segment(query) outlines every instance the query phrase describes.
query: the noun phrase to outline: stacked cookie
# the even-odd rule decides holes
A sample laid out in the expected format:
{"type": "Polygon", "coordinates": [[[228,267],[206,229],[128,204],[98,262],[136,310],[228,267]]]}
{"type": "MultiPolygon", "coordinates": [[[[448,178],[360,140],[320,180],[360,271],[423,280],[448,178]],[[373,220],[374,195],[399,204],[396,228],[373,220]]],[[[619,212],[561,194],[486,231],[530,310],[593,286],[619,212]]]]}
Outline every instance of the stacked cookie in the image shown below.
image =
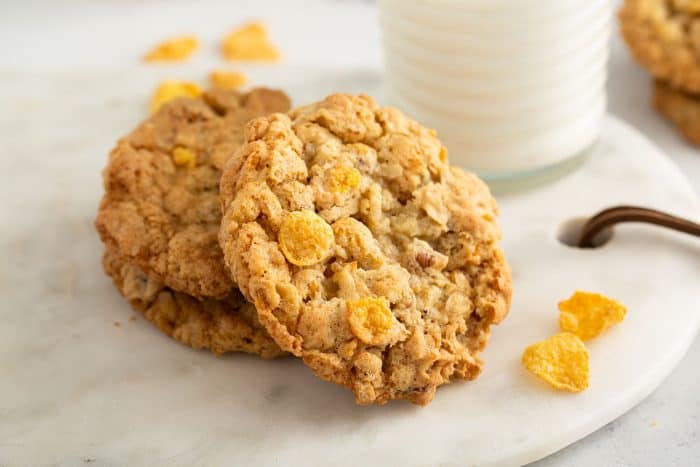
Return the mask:
{"type": "Polygon", "coordinates": [[[96,224],[106,247],[103,265],[123,295],[152,322],[183,343],[215,352],[244,351],[271,357],[287,352],[302,359],[321,378],[351,388],[358,403],[369,404],[404,398],[420,405],[430,402],[438,386],[454,379],[474,379],[483,367],[479,355],[487,343],[490,325],[500,322],[508,312],[511,294],[510,272],[498,243],[497,204],[480,179],[449,164],[445,149],[434,133],[391,108],[381,108],[368,96],[333,95],[320,102],[284,113],[289,102],[281,92],[259,89],[243,95],[230,91],[205,93],[201,99],[180,99],[166,105],[114,148],[104,174],[105,192],[96,224]]]}
{"type": "Polygon", "coordinates": [[[700,0],[626,0],[619,13],[622,34],[636,60],[650,72],[655,80],[653,84],[654,104],[659,111],[673,122],[687,139],[695,144],[700,145],[700,0]]]}
{"type": "Polygon", "coordinates": [[[223,255],[216,241],[221,217],[218,194],[220,176],[224,165],[243,142],[243,128],[247,120],[273,112],[289,110],[289,100],[283,92],[256,88],[247,94],[219,90],[205,93],[201,99],[179,99],[167,104],[118,143],[111,153],[103,175],[105,192],[95,223],[106,248],[102,264],[123,296],[150,321],[179,341],[196,348],[206,348],[218,354],[233,351],[257,353],[264,357],[274,357],[283,353],[262,328],[252,305],[246,302],[234,285],[223,265],[223,255]]]}

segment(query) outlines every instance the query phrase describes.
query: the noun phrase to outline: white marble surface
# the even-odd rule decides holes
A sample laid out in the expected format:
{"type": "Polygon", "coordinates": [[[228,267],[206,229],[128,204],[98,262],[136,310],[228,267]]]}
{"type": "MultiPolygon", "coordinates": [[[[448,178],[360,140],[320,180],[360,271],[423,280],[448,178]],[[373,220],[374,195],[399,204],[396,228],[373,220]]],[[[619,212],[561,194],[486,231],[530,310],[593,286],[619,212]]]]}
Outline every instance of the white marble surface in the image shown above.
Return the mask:
{"type": "MultiPolygon", "coordinates": [[[[71,17],[86,19],[87,26],[56,28],[54,14],[32,15],[34,4],[24,2],[7,10],[0,50],[6,62],[0,67],[3,107],[13,111],[0,119],[7,177],[5,207],[0,214],[6,228],[1,238],[4,261],[0,274],[1,295],[7,299],[0,310],[5,323],[0,334],[0,361],[7,376],[0,384],[0,392],[25,402],[0,404],[0,465],[37,465],[30,460],[49,459],[71,465],[85,459],[99,459],[101,464],[137,463],[158,453],[158,439],[176,441],[184,435],[172,426],[204,427],[214,425],[216,437],[244,439],[251,428],[228,423],[225,416],[215,420],[202,419],[196,407],[185,407],[175,414],[157,395],[141,401],[135,389],[143,386],[154,373],[159,384],[150,389],[163,388],[163,378],[174,381],[175,400],[187,401],[193,386],[180,383],[193,377],[212,383],[206,399],[220,402],[223,415],[245,409],[228,398],[228,391],[239,390],[255,403],[265,403],[270,417],[260,428],[269,429],[278,403],[296,399],[299,406],[293,411],[278,410],[286,417],[299,416],[319,406],[350,416],[354,428],[365,426],[377,431],[366,414],[335,400],[345,392],[320,386],[313,377],[292,366],[288,390],[274,384],[261,400],[251,388],[230,381],[236,374],[255,375],[263,382],[274,381],[277,364],[262,370],[254,359],[218,360],[157,340],[157,333],[144,326],[113,328],[112,321],[124,306],[92,262],[98,248],[89,222],[99,188],[94,172],[101,166],[113,136],[129,128],[140,115],[140,105],[149,93],[145,84],[173,72],[174,67],[156,70],[140,67],[136,78],[117,66],[142,52],[142,45],[126,41],[113,53],[105,54],[98,40],[84,45],[85,30],[115,34],[115,30],[102,30],[94,20],[100,17],[86,2],[66,2],[71,17]],[[114,435],[139,448],[126,457],[123,444],[84,445],[70,457],[51,457],[46,434],[67,443],[109,435],[109,431],[96,429],[92,417],[100,415],[104,425],[121,427],[114,435]],[[140,426],[131,426],[128,410],[140,411],[158,421],[142,443],[140,426]],[[74,389],[64,383],[71,374],[80,374],[87,368],[92,375],[74,389]],[[124,366],[121,330],[127,333],[134,362],[124,366]],[[18,348],[34,355],[34,361],[15,360],[18,348]],[[21,331],[26,328],[44,332],[30,340],[21,331]],[[48,175],[38,183],[29,178],[37,169],[48,175]],[[71,300],[80,293],[82,306],[77,314],[71,300]],[[33,440],[33,450],[20,450],[22,440],[33,440]],[[84,98],[86,91],[102,97],[98,103],[84,98]],[[51,333],[54,322],[65,326],[60,333],[51,333]],[[28,457],[2,458],[10,453],[24,452],[28,457]],[[66,412],[77,404],[83,411],[77,415],[66,412]],[[42,215],[22,215],[28,206],[42,215]],[[59,54],[61,46],[81,53],[59,54]],[[126,373],[114,374],[111,366],[126,368],[126,373]],[[46,414],[64,414],[64,423],[46,414]],[[28,30],[43,30],[43,34],[23,35],[28,30]],[[26,284],[42,284],[37,291],[26,284]],[[9,232],[25,232],[20,237],[9,232]]],[[[632,412],[576,444],[541,462],[545,465],[691,465],[698,459],[699,373],[699,347],[697,343],[669,381],[632,412]]],[[[646,132],[663,147],[683,169],[697,190],[700,186],[700,160],[697,152],[686,145],[647,108],[647,82],[618,47],[612,60],[611,109],[646,132]]],[[[298,35],[286,44],[291,61],[302,78],[291,88],[295,98],[303,100],[337,88],[353,91],[377,84],[377,73],[366,66],[379,60],[370,24],[351,48],[328,57],[323,80],[303,80],[309,48],[318,42],[317,36],[298,35]],[[357,72],[341,71],[355,63],[357,72]]],[[[329,21],[319,26],[319,37],[357,35],[357,26],[345,21],[329,21]]],[[[270,3],[255,8],[278,31],[295,18],[302,20],[303,11],[281,17],[270,3]]],[[[163,460],[173,465],[200,460],[208,445],[204,438],[195,451],[174,452],[163,460]]],[[[194,75],[213,63],[212,53],[183,71],[194,75]]],[[[317,436],[326,433],[320,419],[312,417],[305,433],[317,436]]],[[[151,28],[154,39],[175,27],[161,21],[151,28]]],[[[131,28],[147,27],[148,15],[133,18],[131,28]]],[[[269,70],[250,69],[253,80],[270,77],[269,70]]],[[[442,404],[447,405],[461,389],[446,389],[442,404]]],[[[398,408],[387,413],[404,419],[415,412],[398,408]]],[[[180,28],[201,21],[196,16],[183,19],[180,28]]],[[[207,23],[208,34],[214,39],[221,32],[207,23]]],[[[268,453],[280,448],[252,443],[268,453]]],[[[167,2],[177,11],[184,3],[167,2]]],[[[227,458],[208,456],[210,462],[227,458]]],[[[331,19],[332,8],[322,11],[331,19]]],[[[237,21],[224,18],[219,25],[237,21]]],[[[284,458],[269,458],[281,465],[284,458]]],[[[641,196],[650,195],[648,184],[641,196]]]]}
{"type": "MultiPolygon", "coordinates": [[[[563,465],[577,467],[596,465],[607,466],[628,466],[653,467],[657,466],[680,467],[700,464],[700,338],[696,338],[694,343],[677,368],[657,390],[631,411],[573,445],[533,465],[540,467],[551,467],[563,465]]],[[[673,162],[678,165],[697,193],[700,193],[700,150],[688,144],[678,136],[674,129],[649,106],[650,96],[650,83],[647,74],[633,62],[619,36],[615,34],[610,68],[609,95],[610,99],[609,108],[612,113],[621,117],[644,133],[665,151],[673,162]]]]}

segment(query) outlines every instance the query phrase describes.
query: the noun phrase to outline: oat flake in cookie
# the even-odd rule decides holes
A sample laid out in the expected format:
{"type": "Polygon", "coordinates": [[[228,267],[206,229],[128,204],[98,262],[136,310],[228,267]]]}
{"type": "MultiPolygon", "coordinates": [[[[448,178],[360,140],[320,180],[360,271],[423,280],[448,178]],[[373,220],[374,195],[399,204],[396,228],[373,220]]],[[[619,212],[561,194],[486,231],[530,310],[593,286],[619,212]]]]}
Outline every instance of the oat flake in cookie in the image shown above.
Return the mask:
{"type": "Polygon", "coordinates": [[[103,257],[103,268],[112,279],[119,292],[128,300],[134,309],[138,311],[165,334],[182,343],[196,349],[207,349],[218,355],[229,352],[244,352],[258,355],[264,358],[271,358],[280,356],[285,354],[269,336],[258,320],[255,308],[243,298],[237,290],[233,289],[229,296],[220,300],[210,299],[198,300],[190,296],[171,290],[158,281],[145,275],[140,269],[127,263],[107,248],[103,257]]]}
{"type": "Polygon", "coordinates": [[[245,94],[221,90],[206,93],[200,98],[181,98],[167,104],[120,141],[110,154],[108,165],[103,173],[105,193],[99,208],[96,225],[102,239],[110,249],[154,279],[175,290],[197,297],[227,297],[234,286],[223,264],[223,257],[216,240],[221,217],[218,194],[221,169],[243,142],[243,126],[249,119],[277,111],[287,111],[290,102],[283,92],[265,89],[255,89],[245,94]]]}
{"type": "Polygon", "coordinates": [[[446,150],[432,132],[391,108],[379,108],[369,96],[336,95],[291,112],[254,120],[246,126],[246,143],[228,163],[222,176],[221,195],[224,214],[219,238],[227,265],[244,294],[256,305],[261,322],[281,348],[301,357],[321,378],[352,388],[358,404],[384,403],[395,398],[426,405],[433,397],[436,387],[454,378],[474,379],[483,367],[478,355],[487,343],[490,325],[501,321],[508,312],[511,294],[510,272],[498,243],[501,234],[496,222],[497,204],[479,178],[447,164],[446,150]]]}

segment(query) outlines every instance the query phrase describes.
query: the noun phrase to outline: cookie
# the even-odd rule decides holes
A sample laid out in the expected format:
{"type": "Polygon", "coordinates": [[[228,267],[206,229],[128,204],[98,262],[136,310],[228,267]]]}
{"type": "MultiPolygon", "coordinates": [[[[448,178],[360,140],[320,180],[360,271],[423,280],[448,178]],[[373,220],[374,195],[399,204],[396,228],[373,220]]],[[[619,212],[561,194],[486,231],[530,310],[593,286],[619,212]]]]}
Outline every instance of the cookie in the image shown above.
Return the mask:
{"type": "Polygon", "coordinates": [[[216,90],[204,94],[201,99],[181,98],[167,104],[120,141],[110,154],[108,164],[103,174],[105,193],[100,205],[96,226],[103,241],[111,250],[169,288],[200,298],[206,297],[225,298],[234,286],[225,269],[217,238],[221,215],[218,198],[219,181],[222,167],[243,142],[243,126],[251,118],[289,109],[289,100],[283,92],[265,89],[255,89],[245,94],[224,90],[216,90]]]}
{"type": "Polygon", "coordinates": [[[656,81],[653,85],[653,103],[656,109],[673,123],[684,137],[692,143],[700,146],[700,96],[694,96],[677,90],[664,83],[656,81]]]}
{"type": "Polygon", "coordinates": [[[207,299],[201,301],[182,293],[176,292],[143,273],[138,267],[129,264],[108,248],[103,255],[103,268],[112,279],[119,292],[128,300],[134,309],[138,311],[165,334],[186,345],[196,349],[207,349],[218,355],[230,352],[242,352],[256,354],[264,358],[278,357],[285,354],[273,341],[259,322],[255,308],[243,298],[237,290],[233,289],[228,297],[223,300],[207,299]]]}
{"type": "Polygon", "coordinates": [[[619,12],[621,31],[633,55],[639,63],[651,72],[656,79],[668,82],[673,86],[692,92],[700,92],[700,3],[696,0],[626,0],[619,12]]]}
{"type": "Polygon", "coordinates": [[[497,205],[484,183],[474,176],[448,164],[447,152],[434,133],[392,108],[380,108],[370,97],[336,94],[318,103],[251,121],[246,127],[246,143],[228,163],[220,181],[224,215],[219,238],[227,265],[245,296],[257,307],[259,319],[281,348],[299,356],[323,379],[351,388],[359,404],[382,404],[393,399],[406,399],[422,406],[432,400],[437,387],[454,379],[475,379],[483,366],[478,356],[487,343],[490,325],[500,322],[508,312],[511,295],[511,274],[498,244],[501,234],[496,222],[497,205]]]}

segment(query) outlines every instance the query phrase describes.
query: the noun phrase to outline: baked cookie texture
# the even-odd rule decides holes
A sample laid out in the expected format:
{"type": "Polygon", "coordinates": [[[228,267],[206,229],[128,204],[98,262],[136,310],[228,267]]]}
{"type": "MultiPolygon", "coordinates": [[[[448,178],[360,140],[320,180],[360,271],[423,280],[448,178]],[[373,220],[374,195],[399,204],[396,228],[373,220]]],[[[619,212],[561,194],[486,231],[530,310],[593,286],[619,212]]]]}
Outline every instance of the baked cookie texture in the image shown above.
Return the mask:
{"type": "Polygon", "coordinates": [[[254,120],[246,126],[246,143],[226,165],[221,180],[221,200],[224,214],[219,239],[228,269],[246,297],[256,305],[260,320],[281,348],[299,356],[322,378],[353,389],[358,404],[384,403],[393,399],[406,399],[422,405],[431,401],[437,387],[455,378],[474,379],[483,367],[478,355],[488,341],[490,325],[500,322],[508,312],[511,296],[511,274],[498,244],[501,234],[496,222],[498,206],[483,182],[473,175],[448,164],[447,152],[432,130],[427,129],[392,108],[380,108],[370,97],[336,94],[319,103],[254,120]]]}
{"type": "Polygon", "coordinates": [[[264,358],[278,357],[285,354],[270,337],[258,320],[255,308],[235,289],[223,300],[212,299],[198,300],[185,294],[173,291],[161,282],[146,275],[137,267],[129,264],[108,248],[103,255],[103,268],[112,279],[119,292],[129,301],[133,308],[167,335],[184,344],[196,349],[207,349],[218,355],[230,352],[244,352],[258,355],[264,358]]]}
{"type": "Polygon", "coordinates": [[[670,120],[687,140],[696,145],[700,146],[700,96],[691,95],[675,89],[665,83],[657,81],[653,83],[653,103],[656,109],[670,120]]]}
{"type": "Polygon", "coordinates": [[[700,3],[696,0],[626,0],[619,12],[619,17],[622,34],[636,60],[651,72],[656,79],[669,82],[672,86],[692,92],[700,93],[700,3]]]}
{"type": "Polygon", "coordinates": [[[243,126],[249,119],[289,108],[289,98],[280,91],[259,88],[243,94],[228,90],[214,90],[203,94],[202,98],[180,98],[167,104],[120,141],[111,152],[103,177],[105,193],[100,205],[96,226],[103,241],[108,247],[149,276],[170,288],[198,298],[210,297],[223,298],[228,296],[234,286],[224,267],[222,254],[216,240],[221,217],[218,196],[219,180],[223,166],[243,142],[243,126]]]}

